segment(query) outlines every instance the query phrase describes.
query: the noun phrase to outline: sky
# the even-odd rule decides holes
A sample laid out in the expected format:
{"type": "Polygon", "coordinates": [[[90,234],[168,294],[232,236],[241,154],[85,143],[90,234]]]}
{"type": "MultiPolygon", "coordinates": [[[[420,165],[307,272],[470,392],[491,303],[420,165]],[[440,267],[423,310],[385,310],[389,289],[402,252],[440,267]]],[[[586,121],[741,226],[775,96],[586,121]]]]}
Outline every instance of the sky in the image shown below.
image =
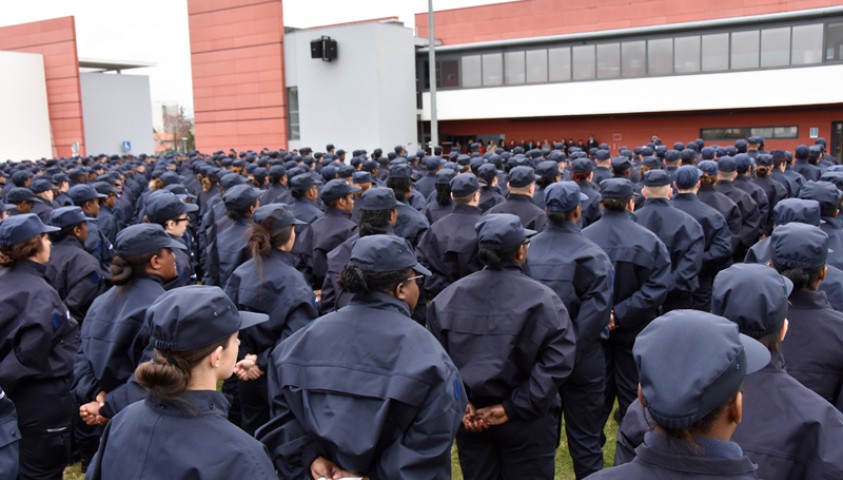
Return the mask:
{"type": "MultiPolygon", "coordinates": [[[[78,56],[82,59],[119,60],[154,63],[155,67],[129,70],[123,74],[149,75],[152,102],[179,103],[190,115],[193,109],[187,5],[187,0],[27,0],[20,2],[6,2],[0,14],[0,26],[10,25],[66,16],[75,16],[78,56]]],[[[414,28],[414,13],[427,12],[428,0],[284,0],[284,21],[286,26],[303,28],[376,18],[396,16],[410,28],[414,28]]],[[[441,10],[503,2],[513,0],[434,0],[434,9],[441,10]]]]}

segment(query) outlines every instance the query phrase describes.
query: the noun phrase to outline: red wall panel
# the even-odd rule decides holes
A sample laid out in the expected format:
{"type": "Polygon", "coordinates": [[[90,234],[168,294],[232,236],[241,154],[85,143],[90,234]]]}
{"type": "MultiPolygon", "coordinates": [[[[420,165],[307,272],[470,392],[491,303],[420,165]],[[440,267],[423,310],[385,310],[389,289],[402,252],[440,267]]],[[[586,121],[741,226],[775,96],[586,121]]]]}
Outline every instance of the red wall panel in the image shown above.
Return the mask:
{"type": "MultiPolygon", "coordinates": [[[[598,2],[591,0],[522,0],[514,2],[434,12],[435,37],[442,40],[444,44],[458,44],[596,31],[745,16],[827,7],[839,5],[839,0],[605,0],[598,2]]],[[[417,35],[427,37],[427,13],[420,13],[415,18],[417,35]]]]}
{"type": "Polygon", "coordinates": [[[48,107],[51,127],[53,154],[58,157],[68,157],[72,155],[72,143],[79,142],[79,154],[85,155],[83,118],[74,17],[63,17],[47,20],[4,27],[0,27],[0,50],[42,54],[44,58],[48,107]]]}
{"type": "Polygon", "coordinates": [[[207,152],[232,148],[237,150],[287,147],[287,118],[284,75],[283,44],[284,31],[281,0],[189,0],[188,4],[194,100],[196,145],[198,149],[207,152]]]}
{"type": "MultiPolygon", "coordinates": [[[[572,118],[467,120],[439,122],[440,137],[444,142],[450,136],[505,135],[506,141],[532,140],[542,142],[546,139],[551,143],[560,139],[588,140],[588,135],[593,134],[599,142],[608,142],[614,154],[622,146],[634,147],[646,144],[652,135],[658,135],[669,148],[677,141],[686,143],[699,137],[701,128],[758,127],[795,125],[799,127],[797,139],[777,140],[767,139],[766,150],[779,149],[793,150],[797,144],[813,144],[814,139],[809,138],[811,128],[818,128],[820,136],[830,141],[832,121],[843,121],[843,105],[827,105],[827,106],[769,110],[751,110],[720,112],[697,112],[685,114],[675,113],[636,115],[580,117],[572,118]]],[[[706,144],[730,145],[733,141],[720,141],[709,140],[706,144]]]]}

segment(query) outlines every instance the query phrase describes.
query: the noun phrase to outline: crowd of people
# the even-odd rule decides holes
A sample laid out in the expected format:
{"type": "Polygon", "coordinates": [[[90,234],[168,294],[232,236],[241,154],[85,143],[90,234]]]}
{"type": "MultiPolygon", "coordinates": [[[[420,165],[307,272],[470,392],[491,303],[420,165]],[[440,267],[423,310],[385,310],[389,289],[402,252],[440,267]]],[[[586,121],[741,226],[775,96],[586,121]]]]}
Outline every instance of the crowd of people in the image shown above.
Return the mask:
{"type": "Polygon", "coordinates": [[[759,136],[719,146],[696,140],[667,147],[659,141],[614,152],[590,137],[588,145],[489,149],[473,143],[468,152],[355,150],[312,149],[66,158],[0,164],[3,204],[0,229],[0,479],[61,479],[66,465],[79,459],[88,478],[326,478],[417,479],[450,478],[453,443],[465,479],[552,479],[563,427],[576,478],[702,478],[843,479],[843,174],[823,141],[768,152],[759,136]],[[604,469],[603,445],[617,440],[615,467],[604,469]],[[604,426],[613,420],[620,425],[618,439],[604,438],[604,426]]]}

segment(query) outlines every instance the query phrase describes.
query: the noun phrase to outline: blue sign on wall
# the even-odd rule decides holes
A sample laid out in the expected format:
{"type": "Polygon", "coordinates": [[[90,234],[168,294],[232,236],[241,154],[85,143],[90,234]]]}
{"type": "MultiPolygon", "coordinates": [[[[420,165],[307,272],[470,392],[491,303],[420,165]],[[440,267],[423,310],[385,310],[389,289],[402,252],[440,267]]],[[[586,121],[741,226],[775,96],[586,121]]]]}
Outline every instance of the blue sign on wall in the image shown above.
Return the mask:
{"type": "Polygon", "coordinates": [[[818,132],[818,128],[814,127],[815,128],[810,128],[809,135],[810,138],[818,138],[819,134],[818,132]]]}
{"type": "Polygon", "coordinates": [[[130,152],[132,147],[131,146],[131,141],[130,141],[126,140],[128,141],[123,141],[121,145],[121,150],[124,152],[130,152]]]}

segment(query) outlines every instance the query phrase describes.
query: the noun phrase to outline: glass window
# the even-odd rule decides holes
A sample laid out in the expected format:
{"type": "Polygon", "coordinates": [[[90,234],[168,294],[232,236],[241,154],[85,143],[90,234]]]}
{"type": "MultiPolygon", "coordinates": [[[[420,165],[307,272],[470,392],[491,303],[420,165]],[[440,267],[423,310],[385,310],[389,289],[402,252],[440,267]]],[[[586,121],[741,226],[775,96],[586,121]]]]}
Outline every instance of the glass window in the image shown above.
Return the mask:
{"type": "Polygon", "coordinates": [[[618,78],[620,75],[620,47],[618,43],[609,43],[607,44],[601,44],[597,45],[597,78],[618,78]]]}
{"type": "Polygon", "coordinates": [[[526,52],[526,79],[527,83],[542,83],[548,81],[548,53],[546,49],[542,49],[540,50],[530,50],[526,52]]]}
{"type": "Polygon", "coordinates": [[[823,24],[808,25],[794,26],[792,29],[792,46],[791,65],[797,65],[817,64],[821,62],[823,35],[823,24]]]}
{"type": "Polygon", "coordinates": [[[674,73],[696,73],[700,71],[700,36],[689,36],[687,37],[678,37],[674,39],[674,73]]]}
{"type": "Polygon", "coordinates": [[[548,50],[548,68],[549,82],[567,81],[571,80],[571,53],[569,47],[563,47],[559,48],[552,48],[548,50]]]}
{"type": "Polygon", "coordinates": [[[461,81],[462,87],[468,88],[481,86],[482,71],[481,68],[481,55],[468,55],[461,58],[461,81]]]}
{"type": "Polygon", "coordinates": [[[508,52],[504,53],[505,79],[505,84],[521,84],[525,83],[525,52],[521,51],[517,51],[515,52],[508,52]]]}
{"type": "Polygon", "coordinates": [[[793,139],[798,138],[798,126],[783,126],[781,127],[774,127],[772,137],[780,139],[793,139]]]}
{"type": "Polygon", "coordinates": [[[595,49],[594,45],[587,45],[583,46],[577,46],[573,47],[573,63],[574,69],[573,76],[574,80],[587,80],[595,78],[595,68],[596,64],[595,59],[595,49]]]}
{"type": "Polygon", "coordinates": [[[622,76],[628,78],[646,76],[646,42],[642,40],[638,41],[622,42],[622,76]]]}
{"type": "Polygon", "coordinates": [[[438,62],[439,71],[437,75],[438,80],[438,85],[441,87],[459,87],[459,60],[455,59],[449,59],[438,62]]]}
{"type": "MultiPolygon", "coordinates": [[[[826,32],[825,57],[826,61],[833,60],[839,60],[843,59],[843,23],[831,23],[827,25],[826,32]]],[[[796,44],[796,40],[794,40],[794,47],[796,44]]],[[[796,55],[794,53],[794,60],[796,59],[796,55]]]]}
{"type": "Polygon", "coordinates": [[[716,140],[739,139],[745,138],[749,136],[749,129],[743,128],[712,128],[708,129],[701,129],[701,137],[705,140],[716,140]]]}
{"type": "Polygon", "coordinates": [[[288,136],[289,140],[300,140],[300,124],[299,109],[298,92],[297,87],[287,87],[288,129],[288,136]]]}
{"type": "Polygon", "coordinates": [[[502,70],[503,70],[502,54],[500,53],[482,54],[482,60],[483,86],[494,86],[501,85],[503,80],[502,70]]]}
{"type": "Polygon", "coordinates": [[[648,75],[665,75],[673,73],[673,38],[662,39],[648,40],[648,75]]]}
{"type": "Polygon", "coordinates": [[[761,30],[761,68],[788,66],[790,62],[790,27],[784,27],[780,28],[772,28],[761,30]]]}
{"type": "Polygon", "coordinates": [[[730,68],[733,70],[754,69],[759,67],[759,30],[748,31],[734,32],[731,35],[731,61],[730,68]]]}
{"type": "Polygon", "coordinates": [[[707,72],[724,71],[729,69],[729,34],[727,33],[720,34],[702,35],[702,71],[707,72]]]}

